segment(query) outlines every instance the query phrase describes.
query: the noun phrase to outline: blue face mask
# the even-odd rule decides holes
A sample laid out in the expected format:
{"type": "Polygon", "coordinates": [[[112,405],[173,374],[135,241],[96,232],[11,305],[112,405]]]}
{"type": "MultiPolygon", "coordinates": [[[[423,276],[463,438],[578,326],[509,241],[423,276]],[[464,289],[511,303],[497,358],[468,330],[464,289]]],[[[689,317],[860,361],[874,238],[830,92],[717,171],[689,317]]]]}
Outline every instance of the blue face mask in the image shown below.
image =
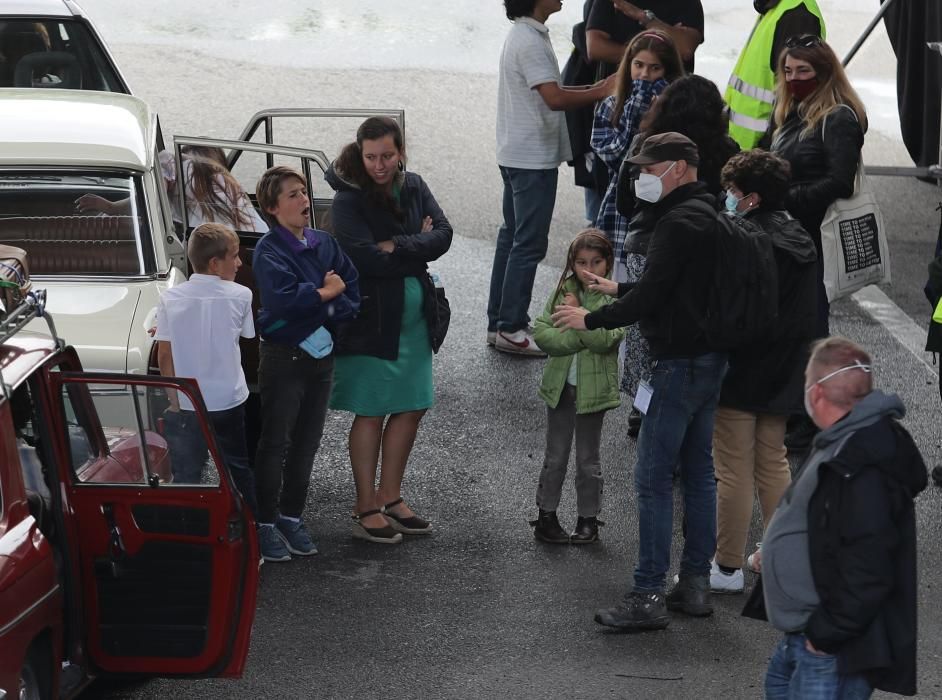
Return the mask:
{"type": "Polygon", "coordinates": [[[738,204],[746,197],[736,198],[731,192],[727,192],[725,202],[725,208],[727,212],[736,215],[742,215],[738,210],[738,204]]]}
{"type": "Polygon", "coordinates": [[[331,334],[327,329],[322,326],[299,343],[299,347],[312,357],[316,359],[320,359],[329,355],[333,348],[333,343],[331,334]]]}

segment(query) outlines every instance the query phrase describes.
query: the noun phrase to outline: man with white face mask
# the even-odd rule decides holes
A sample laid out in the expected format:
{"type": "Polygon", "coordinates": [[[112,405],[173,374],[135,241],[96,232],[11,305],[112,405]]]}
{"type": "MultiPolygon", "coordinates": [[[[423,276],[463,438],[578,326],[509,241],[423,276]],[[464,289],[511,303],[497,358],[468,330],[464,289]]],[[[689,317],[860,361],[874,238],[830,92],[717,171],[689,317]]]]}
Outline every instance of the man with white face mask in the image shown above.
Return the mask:
{"type": "Polygon", "coordinates": [[[638,440],[638,459],[635,469],[638,509],[639,557],[632,587],[621,602],[596,614],[596,622],[622,630],[661,629],[669,625],[668,609],[699,617],[712,614],[709,573],[716,542],[716,487],[712,454],[713,421],[728,355],[711,347],[700,325],[706,314],[707,291],[713,281],[716,237],[715,199],[697,178],[698,148],[689,138],[673,131],[648,137],[637,155],[627,160],[642,169],[634,188],[637,197],[650,203],[656,220],[649,244],[645,271],[637,282],[618,284],[598,276],[588,287],[620,297],[615,302],[592,313],[572,307],[558,307],[553,319],[556,326],[576,329],[615,328],[638,322],[655,361],[649,385],[642,383],[635,403],[646,412],[638,440]],[[683,481],[687,529],[677,586],[665,597],[664,593],[670,558],[673,523],[672,478],[677,466],[683,481]]]}
{"type": "Polygon", "coordinates": [[[872,359],[860,346],[844,338],[832,337],[816,342],[805,372],[805,408],[821,432],[814,438],[811,452],[779,504],[765,534],[761,555],[762,576],[744,615],[765,617],[785,635],[771,658],[765,681],[766,698],[869,697],[874,689],[906,695],[916,694],[917,602],[916,531],[913,499],[927,486],[926,467],[909,433],[898,422],[906,412],[898,396],[872,389],[872,359]]]}

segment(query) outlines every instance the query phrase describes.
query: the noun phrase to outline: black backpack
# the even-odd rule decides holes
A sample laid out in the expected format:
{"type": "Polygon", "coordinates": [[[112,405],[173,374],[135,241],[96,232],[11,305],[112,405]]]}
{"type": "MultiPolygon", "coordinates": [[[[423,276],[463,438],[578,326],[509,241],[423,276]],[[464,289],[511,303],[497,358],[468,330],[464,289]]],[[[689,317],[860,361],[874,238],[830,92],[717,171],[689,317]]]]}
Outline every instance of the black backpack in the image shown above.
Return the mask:
{"type": "Polygon", "coordinates": [[[707,297],[706,314],[701,323],[708,342],[717,350],[728,350],[773,337],[778,316],[778,276],[771,235],[747,219],[725,212],[716,213],[708,204],[702,203],[703,208],[709,209],[716,219],[715,265],[712,282],[707,297]]]}

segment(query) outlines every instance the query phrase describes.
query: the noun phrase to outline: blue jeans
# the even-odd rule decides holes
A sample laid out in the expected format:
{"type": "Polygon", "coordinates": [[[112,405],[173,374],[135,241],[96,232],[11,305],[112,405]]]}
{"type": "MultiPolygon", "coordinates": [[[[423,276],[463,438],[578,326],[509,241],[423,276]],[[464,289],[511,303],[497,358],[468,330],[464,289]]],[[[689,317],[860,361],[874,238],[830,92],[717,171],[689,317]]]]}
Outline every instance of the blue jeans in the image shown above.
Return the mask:
{"type": "Polygon", "coordinates": [[[777,647],[770,661],[765,681],[766,700],[862,700],[871,697],[873,691],[866,679],[860,675],[842,675],[838,673],[837,657],[832,655],[815,655],[805,647],[806,636],[802,634],[787,634],[777,647]]]}
{"type": "Polygon", "coordinates": [[[708,353],[694,358],[657,360],[650,378],[653,394],[638,439],[638,459],[635,472],[639,525],[639,556],[634,575],[634,590],[644,592],[663,592],[669,567],[673,524],[673,473],[678,465],[683,485],[687,528],[680,569],[683,576],[708,576],[716,545],[716,486],[712,453],[712,440],[714,415],[728,358],[725,353],[708,353]]]}
{"type": "Polygon", "coordinates": [[[528,170],[500,166],[504,186],[502,207],[504,221],[498,232],[492,270],[487,311],[489,331],[513,332],[527,327],[530,320],[528,313],[537,266],[547,253],[549,229],[555,204],[558,170],[528,170]]]}
{"type": "MultiPolygon", "coordinates": [[[[247,505],[252,509],[253,513],[257,510],[254,474],[249,463],[245,427],[245,403],[229,409],[207,413],[216,437],[216,442],[226,466],[247,505]]],[[[202,482],[202,474],[208,454],[208,450],[201,427],[194,411],[181,410],[164,414],[164,435],[170,449],[171,467],[175,483],[198,484],[202,482]]]]}

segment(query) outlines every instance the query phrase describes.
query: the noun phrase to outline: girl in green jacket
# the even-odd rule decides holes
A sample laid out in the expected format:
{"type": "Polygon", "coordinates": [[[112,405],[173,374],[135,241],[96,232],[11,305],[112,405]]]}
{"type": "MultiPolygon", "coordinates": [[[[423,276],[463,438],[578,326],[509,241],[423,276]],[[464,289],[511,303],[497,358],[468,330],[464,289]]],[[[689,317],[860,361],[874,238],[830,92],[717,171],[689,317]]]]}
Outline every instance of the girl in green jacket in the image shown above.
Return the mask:
{"type": "Polygon", "coordinates": [[[612,298],[586,288],[587,275],[609,276],[613,266],[613,248],[604,233],[597,229],[586,229],[578,234],[569,247],[566,266],[554,293],[548,301],[534,328],[534,339],[548,356],[539,393],[548,405],[546,449],[537,491],[538,519],[531,522],[536,538],[545,542],[581,544],[597,541],[603,482],[600,459],[601,430],[605,411],[619,405],[618,364],[618,346],[623,337],[624,329],[610,330],[575,331],[555,328],[550,317],[558,305],[582,306],[591,312],[611,302],[612,298]],[[561,527],[556,514],[574,435],[576,439],[576,486],[578,522],[571,536],[561,527]]]}

